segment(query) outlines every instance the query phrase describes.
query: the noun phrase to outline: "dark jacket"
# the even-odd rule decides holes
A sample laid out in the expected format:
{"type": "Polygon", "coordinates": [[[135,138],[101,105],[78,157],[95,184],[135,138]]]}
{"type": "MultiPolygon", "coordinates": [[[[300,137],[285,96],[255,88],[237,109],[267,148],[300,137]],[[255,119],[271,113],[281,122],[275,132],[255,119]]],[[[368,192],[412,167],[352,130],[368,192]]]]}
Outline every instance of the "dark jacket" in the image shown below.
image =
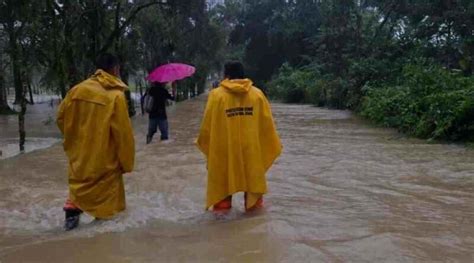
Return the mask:
{"type": "Polygon", "coordinates": [[[152,96],[154,101],[153,104],[153,108],[151,112],[149,114],[149,118],[154,118],[167,119],[166,108],[166,103],[169,98],[169,100],[173,100],[175,99],[165,88],[161,87],[154,86],[149,89],[148,93],[152,96]]]}

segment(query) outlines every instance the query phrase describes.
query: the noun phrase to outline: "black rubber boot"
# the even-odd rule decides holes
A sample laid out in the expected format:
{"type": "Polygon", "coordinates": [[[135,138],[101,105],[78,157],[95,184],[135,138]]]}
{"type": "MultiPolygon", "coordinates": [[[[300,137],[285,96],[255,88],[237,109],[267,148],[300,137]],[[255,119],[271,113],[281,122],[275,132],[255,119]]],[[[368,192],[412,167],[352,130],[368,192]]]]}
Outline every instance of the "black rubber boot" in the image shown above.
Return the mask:
{"type": "Polygon", "coordinates": [[[69,210],[64,210],[65,212],[65,222],[64,227],[65,231],[69,231],[74,229],[78,227],[80,219],[80,215],[82,212],[81,210],[77,209],[67,209],[69,210]]]}

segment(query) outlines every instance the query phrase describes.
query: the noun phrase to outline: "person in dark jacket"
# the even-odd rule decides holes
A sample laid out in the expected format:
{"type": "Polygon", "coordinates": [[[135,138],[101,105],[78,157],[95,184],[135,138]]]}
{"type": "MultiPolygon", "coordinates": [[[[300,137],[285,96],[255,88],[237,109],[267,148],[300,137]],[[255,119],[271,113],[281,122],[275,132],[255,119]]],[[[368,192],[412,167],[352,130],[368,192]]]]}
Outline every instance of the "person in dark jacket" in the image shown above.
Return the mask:
{"type": "Polygon", "coordinates": [[[151,142],[154,135],[157,131],[157,128],[159,128],[161,135],[161,140],[163,141],[169,139],[168,132],[168,123],[167,119],[166,106],[167,100],[175,100],[175,97],[170,94],[167,89],[165,89],[163,84],[159,83],[153,83],[153,85],[148,91],[149,95],[153,97],[153,107],[149,114],[149,127],[146,141],[148,145],[151,142]]]}

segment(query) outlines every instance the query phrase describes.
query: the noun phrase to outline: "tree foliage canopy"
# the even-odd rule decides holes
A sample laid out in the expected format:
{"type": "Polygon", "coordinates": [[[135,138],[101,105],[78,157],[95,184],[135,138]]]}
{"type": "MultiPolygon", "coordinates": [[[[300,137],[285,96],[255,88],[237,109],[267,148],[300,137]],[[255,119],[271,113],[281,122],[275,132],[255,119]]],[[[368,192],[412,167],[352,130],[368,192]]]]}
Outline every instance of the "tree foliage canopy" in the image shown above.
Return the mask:
{"type": "Polygon", "coordinates": [[[16,76],[19,87],[30,79],[27,73],[35,71],[40,73],[44,85],[64,96],[68,89],[89,75],[94,69],[94,61],[98,54],[108,52],[117,54],[123,63],[122,77],[126,82],[130,75],[142,74],[163,63],[174,61],[183,62],[197,66],[199,74],[196,78],[202,83],[202,79],[216,67],[219,51],[223,46],[223,32],[210,18],[209,10],[205,0],[188,1],[180,0],[136,0],[132,1],[118,0],[85,1],[79,0],[51,0],[23,1],[1,0],[0,5],[0,39],[7,38],[10,44],[5,51],[16,68],[12,75],[16,76]]]}
{"type": "MultiPolygon", "coordinates": [[[[233,59],[244,61],[248,76],[260,87],[267,90],[270,96],[289,102],[304,102],[329,107],[354,109],[362,112],[368,117],[385,125],[394,126],[423,137],[463,139],[474,130],[474,122],[472,97],[458,94],[471,94],[474,66],[474,1],[468,0],[225,0],[211,2],[203,0],[109,0],[87,1],[43,0],[35,1],[19,0],[0,0],[0,46],[7,56],[0,56],[0,73],[6,72],[5,65],[12,65],[11,80],[14,84],[18,101],[23,96],[22,85],[33,77],[28,72],[40,72],[44,85],[64,96],[67,89],[91,73],[95,56],[106,50],[118,54],[123,62],[122,76],[125,81],[130,76],[144,75],[157,65],[168,62],[183,62],[197,66],[197,74],[182,86],[198,85],[202,93],[206,77],[221,66],[223,61],[233,59]],[[408,96],[421,96],[397,111],[393,111],[391,102],[383,99],[387,97],[408,96]],[[449,112],[457,112],[457,116],[446,129],[440,128],[443,116],[452,116],[449,112]],[[420,88],[417,81],[440,96],[424,97],[432,95],[417,92],[420,88]],[[437,79],[441,86],[421,80],[429,79],[428,74],[437,74],[445,79],[437,79]],[[436,105],[445,105],[438,110],[447,114],[427,114],[436,105]],[[443,85],[454,85],[456,90],[443,90],[443,85]],[[445,93],[449,100],[441,102],[445,93]]],[[[0,88],[4,87],[4,78],[0,78],[0,88]]]]}
{"type": "Polygon", "coordinates": [[[228,49],[241,52],[230,52],[244,61],[249,75],[259,86],[268,89],[270,96],[289,102],[304,102],[324,106],[362,110],[366,116],[385,125],[398,127],[402,130],[424,137],[459,139],[474,131],[474,119],[472,107],[473,96],[451,96],[449,103],[443,101],[443,94],[471,94],[473,84],[474,52],[474,2],[469,0],[440,0],[436,1],[416,0],[289,0],[225,0],[219,8],[221,18],[230,18],[227,24],[229,28],[228,49]],[[412,122],[410,128],[403,125],[408,109],[402,107],[397,113],[383,108],[382,98],[395,96],[401,85],[412,91],[404,94],[419,94],[420,98],[414,99],[408,107],[415,108],[421,103],[435,103],[433,98],[424,101],[423,95],[414,91],[420,89],[416,84],[417,79],[428,79],[428,74],[437,74],[445,79],[438,82],[456,86],[455,93],[446,92],[438,86],[429,86],[430,82],[424,83],[426,88],[438,93],[436,105],[452,105],[453,108],[445,107],[439,111],[456,111],[460,119],[472,121],[451,121],[453,127],[444,129],[440,125],[442,116],[453,116],[448,113],[431,116],[429,121],[423,118],[432,105],[421,107],[412,119],[423,120],[418,123],[412,122]],[[411,82],[406,82],[408,68],[419,73],[410,76],[411,82]],[[398,121],[386,121],[388,117],[398,121]],[[455,105],[464,105],[462,110],[455,105]],[[457,104],[450,103],[458,99],[457,104]],[[462,128],[455,123],[462,123],[462,128]],[[468,83],[463,85],[454,83],[468,83]]]}

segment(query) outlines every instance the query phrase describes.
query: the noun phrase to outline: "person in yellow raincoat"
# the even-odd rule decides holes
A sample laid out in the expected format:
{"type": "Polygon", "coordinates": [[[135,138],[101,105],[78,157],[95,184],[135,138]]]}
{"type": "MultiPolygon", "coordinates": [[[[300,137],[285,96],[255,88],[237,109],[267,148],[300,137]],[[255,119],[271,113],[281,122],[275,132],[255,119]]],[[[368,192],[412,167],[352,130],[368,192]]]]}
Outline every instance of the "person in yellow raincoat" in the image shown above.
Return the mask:
{"type": "Polygon", "coordinates": [[[280,155],[282,148],[272,115],[270,105],[262,91],[255,87],[250,79],[245,79],[243,65],[239,62],[230,62],[225,65],[225,78],[218,87],[210,92],[199,135],[196,143],[207,159],[208,174],[206,210],[211,209],[218,213],[227,212],[232,206],[232,194],[239,192],[245,192],[245,209],[249,211],[263,206],[263,194],[267,193],[266,174],[276,158],[280,155]]]}
{"type": "Polygon", "coordinates": [[[57,124],[63,135],[64,139],[63,146],[69,162],[69,198],[63,208],[66,214],[65,229],[70,230],[78,227],[80,215],[83,211],[98,219],[106,219],[125,209],[125,196],[123,178],[124,173],[131,172],[134,166],[134,158],[135,150],[133,132],[124,91],[128,87],[118,78],[120,69],[119,60],[111,54],[103,54],[97,60],[97,71],[89,78],[71,89],[60,105],[57,118],[57,124]]]}

